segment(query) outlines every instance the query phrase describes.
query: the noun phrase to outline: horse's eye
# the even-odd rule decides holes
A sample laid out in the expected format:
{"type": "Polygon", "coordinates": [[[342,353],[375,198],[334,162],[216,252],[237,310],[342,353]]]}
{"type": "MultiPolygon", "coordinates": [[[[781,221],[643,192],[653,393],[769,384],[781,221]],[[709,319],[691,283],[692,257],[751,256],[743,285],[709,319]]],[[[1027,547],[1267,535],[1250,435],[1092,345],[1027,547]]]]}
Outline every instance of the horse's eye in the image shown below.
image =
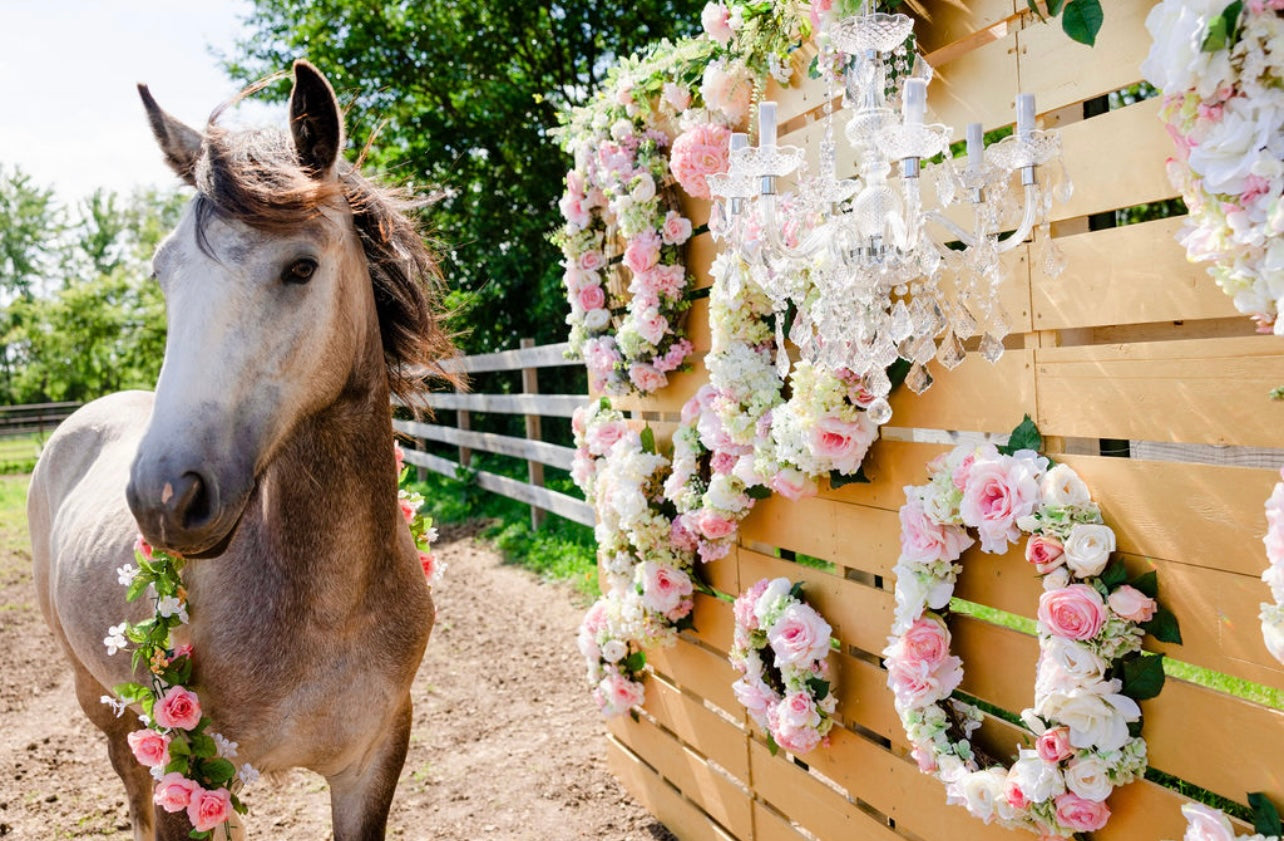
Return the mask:
{"type": "Polygon", "coordinates": [[[295,284],[300,285],[308,283],[312,278],[317,267],[317,262],[309,258],[293,261],[282,273],[282,281],[287,284],[295,284]]]}

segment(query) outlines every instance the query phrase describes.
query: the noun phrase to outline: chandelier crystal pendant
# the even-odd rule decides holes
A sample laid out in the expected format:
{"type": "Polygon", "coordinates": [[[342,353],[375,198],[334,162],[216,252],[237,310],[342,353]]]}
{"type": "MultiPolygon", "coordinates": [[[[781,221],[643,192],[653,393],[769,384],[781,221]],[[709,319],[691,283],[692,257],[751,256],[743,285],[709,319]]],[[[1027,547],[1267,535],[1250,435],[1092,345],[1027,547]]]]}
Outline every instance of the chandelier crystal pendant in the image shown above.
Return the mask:
{"type": "Polygon", "coordinates": [[[868,411],[877,424],[890,419],[888,368],[899,358],[912,363],[905,384],[919,394],[933,383],[927,365],[934,357],[948,370],[963,362],[968,341],[992,364],[1001,357],[1011,324],[998,299],[1004,272],[999,257],[1039,232],[1043,270],[1054,277],[1064,266],[1047,228],[1052,197],[1067,201],[1071,187],[1060,160],[1060,135],[1035,129],[1034,95],[1018,94],[1016,132],[985,149],[981,124],[967,126],[966,155],[956,162],[950,151],[951,127],[924,122],[931,69],[920,57],[905,57],[914,21],[904,14],[874,13],[867,4],[863,12],[822,29],[819,65],[826,81],[825,118],[817,174],[807,174],[803,149],[776,145],[776,103],[759,103],[759,144],[751,147],[745,134],[732,135],[729,172],[707,178],[715,201],[710,226],[714,238],[742,256],[777,310],[777,358],[782,376],[788,372],[784,321],[792,303],[797,313],[788,334],[807,361],[859,375],[876,398],[868,411]],[[856,177],[840,178],[832,106],[840,77],[843,85],[844,133],[856,177]],[[930,169],[940,210],[924,207],[923,162],[938,159],[930,169]],[[781,195],[778,181],[792,176],[794,187],[781,195]],[[970,230],[954,220],[971,217],[970,230]]]}

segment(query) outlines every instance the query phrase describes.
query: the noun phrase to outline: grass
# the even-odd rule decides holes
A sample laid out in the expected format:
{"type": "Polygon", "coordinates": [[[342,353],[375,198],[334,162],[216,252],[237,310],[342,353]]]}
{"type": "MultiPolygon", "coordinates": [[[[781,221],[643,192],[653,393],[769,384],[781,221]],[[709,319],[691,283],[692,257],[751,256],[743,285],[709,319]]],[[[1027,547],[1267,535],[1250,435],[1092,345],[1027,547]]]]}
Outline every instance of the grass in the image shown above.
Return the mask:
{"type": "Polygon", "coordinates": [[[32,470],[49,434],[33,434],[0,438],[0,474],[29,474],[32,470]]]}
{"type": "MultiPolygon", "coordinates": [[[[483,490],[472,481],[429,473],[423,483],[413,479],[413,471],[406,485],[425,496],[425,509],[438,525],[467,523],[480,520],[486,523],[481,536],[493,541],[503,554],[506,561],[549,579],[569,581],[586,600],[599,595],[596,562],[596,543],[592,528],[549,514],[539,530],[531,529],[529,505],[483,490]]],[[[517,478],[525,478],[525,462],[475,452],[472,467],[517,478]]],[[[579,496],[566,472],[549,468],[545,484],[551,490],[579,496]]]]}

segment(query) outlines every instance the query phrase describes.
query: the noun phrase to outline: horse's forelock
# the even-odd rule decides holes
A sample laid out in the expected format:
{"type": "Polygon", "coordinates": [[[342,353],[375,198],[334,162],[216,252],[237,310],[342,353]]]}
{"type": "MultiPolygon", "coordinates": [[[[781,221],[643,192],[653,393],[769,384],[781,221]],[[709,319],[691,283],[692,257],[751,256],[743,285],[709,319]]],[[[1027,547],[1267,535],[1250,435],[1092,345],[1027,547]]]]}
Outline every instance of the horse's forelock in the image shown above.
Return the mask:
{"type": "Polygon", "coordinates": [[[412,199],[397,190],[378,186],[343,162],[336,180],[315,180],[300,166],[290,138],[281,131],[263,130],[230,132],[211,126],[207,132],[196,174],[197,196],[197,241],[203,251],[213,256],[204,232],[209,219],[214,214],[230,217],[262,231],[280,232],[320,216],[325,205],[341,196],[347,203],[368,264],[392,393],[409,402],[422,386],[425,372],[461,386],[459,375],[444,371],[439,361],[455,354],[453,342],[442,326],[439,312],[442,284],[438,263],[413,215],[426,202],[412,199]]]}

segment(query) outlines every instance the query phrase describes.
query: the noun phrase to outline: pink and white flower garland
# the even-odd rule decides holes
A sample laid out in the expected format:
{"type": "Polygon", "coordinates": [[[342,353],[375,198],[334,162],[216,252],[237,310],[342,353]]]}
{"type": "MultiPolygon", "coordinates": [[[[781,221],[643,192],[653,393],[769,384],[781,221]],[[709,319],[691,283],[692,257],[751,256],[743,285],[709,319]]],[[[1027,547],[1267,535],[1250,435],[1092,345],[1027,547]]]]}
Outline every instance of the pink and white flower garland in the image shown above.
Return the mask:
{"type": "Polygon", "coordinates": [[[1284,1],[1252,0],[1244,4],[1203,0],[1165,0],[1151,11],[1145,23],[1155,41],[1141,71],[1164,94],[1162,116],[1176,145],[1177,156],[1169,162],[1169,176],[1182,195],[1191,213],[1179,237],[1191,261],[1211,263],[1208,271],[1241,312],[1252,315],[1266,329],[1284,336],[1284,324],[1277,320],[1284,287],[1284,117],[1284,1]]]}
{"type": "Polygon", "coordinates": [[[1259,833],[1248,836],[1236,836],[1234,828],[1224,813],[1217,809],[1196,803],[1187,803],[1182,806],[1182,813],[1187,818],[1188,826],[1182,841],[1238,841],[1266,841],[1284,841],[1284,837],[1279,834],[1268,834],[1259,833]]]}
{"type": "MultiPolygon", "coordinates": [[[[902,551],[896,567],[895,624],[885,654],[889,686],[921,770],[945,782],[948,802],[964,805],[974,817],[1050,837],[1067,837],[1104,826],[1110,813],[1105,801],[1114,788],[1140,778],[1146,769],[1146,742],[1132,734],[1142,715],[1134,699],[1123,693],[1120,658],[1138,659],[1143,631],[1139,624],[1155,618],[1158,604],[1141,589],[1154,589],[1152,575],[1125,585],[1121,563],[1109,561],[1116,542],[1083,482],[1067,464],[1048,469],[1048,461],[1030,449],[1003,454],[994,445],[959,447],[929,464],[929,484],[905,487],[907,502],[900,510],[902,551]],[[964,677],[961,660],[950,653],[951,635],[941,613],[949,607],[963,551],[974,543],[979,536],[982,551],[999,554],[1027,534],[1026,558],[1045,579],[1038,609],[1040,653],[1033,706],[1021,715],[1037,736],[1034,750],[1022,750],[1012,767],[983,766],[968,738],[983,717],[978,710],[949,697],[964,677]]],[[[1159,667],[1158,658],[1147,658],[1146,666],[1159,667]]],[[[1159,690],[1154,686],[1138,697],[1149,697],[1159,690]]]]}
{"type": "Polygon", "coordinates": [[[734,692],[754,721],[766,731],[772,752],[778,746],[793,754],[804,754],[823,744],[832,726],[837,701],[831,687],[828,657],[832,629],[822,616],[801,599],[802,584],[793,584],[785,578],[759,580],[734,602],[735,627],[731,663],[743,675],[733,685],[734,692]]]}
{"type": "Polygon", "coordinates": [[[1269,564],[1261,579],[1270,587],[1274,603],[1262,603],[1260,616],[1263,636],[1267,648],[1276,659],[1284,664],[1284,480],[1275,485],[1272,495],[1267,501],[1265,507],[1268,530],[1263,540],[1269,564]]]}

